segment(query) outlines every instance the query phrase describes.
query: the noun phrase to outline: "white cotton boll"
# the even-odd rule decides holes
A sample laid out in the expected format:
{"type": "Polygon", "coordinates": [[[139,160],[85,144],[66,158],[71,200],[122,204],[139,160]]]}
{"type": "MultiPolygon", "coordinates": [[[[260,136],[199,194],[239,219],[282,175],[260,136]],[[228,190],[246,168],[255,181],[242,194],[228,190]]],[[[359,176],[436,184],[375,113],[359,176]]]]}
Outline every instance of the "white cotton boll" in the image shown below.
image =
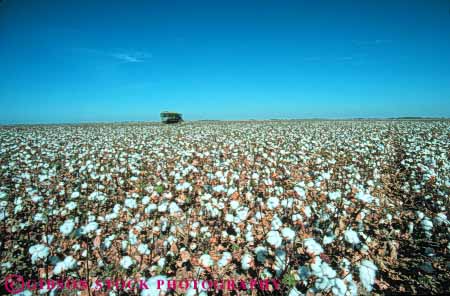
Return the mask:
{"type": "Polygon", "coordinates": [[[356,194],[356,198],[361,201],[367,203],[371,203],[373,201],[373,197],[371,195],[360,191],[356,194]]]}
{"type": "Polygon", "coordinates": [[[344,232],[344,239],[349,243],[353,245],[356,245],[360,243],[360,240],[357,233],[353,230],[349,229],[344,232]]]}
{"type": "Polygon", "coordinates": [[[362,261],[359,267],[359,276],[362,284],[367,291],[372,291],[372,287],[375,282],[376,272],[378,270],[376,266],[374,265],[372,261],[366,260],[362,260],[362,261]]]}
{"type": "Polygon", "coordinates": [[[226,192],[226,188],[222,185],[217,185],[213,187],[213,190],[216,192],[220,192],[218,193],[222,192],[226,192]]]}
{"type": "Polygon", "coordinates": [[[95,191],[91,193],[88,198],[89,200],[98,201],[102,201],[106,200],[106,196],[101,192],[95,191]]]}
{"type": "Polygon", "coordinates": [[[119,204],[115,204],[113,208],[113,212],[117,214],[119,214],[121,209],[122,209],[122,206],[119,204]]]}
{"type": "Polygon", "coordinates": [[[34,245],[29,248],[29,252],[32,256],[32,263],[34,263],[38,260],[47,258],[47,257],[49,253],[49,249],[47,246],[40,244],[36,244],[38,245],[34,245]]]}
{"type": "Polygon", "coordinates": [[[267,203],[267,207],[271,210],[272,210],[276,208],[279,206],[279,199],[276,197],[270,197],[269,199],[268,197],[267,203]]]}
{"type": "Polygon", "coordinates": [[[138,252],[143,255],[149,255],[150,253],[150,249],[149,249],[147,244],[140,243],[142,244],[139,244],[138,248],[138,252]]]}
{"type": "Polygon", "coordinates": [[[131,198],[126,198],[128,199],[125,199],[124,205],[129,208],[133,209],[137,208],[137,203],[135,199],[131,198]]]}
{"type": "Polygon", "coordinates": [[[308,219],[309,218],[312,216],[312,211],[310,206],[305,206],[304,208],[304,212],[308,219]]]}
{"type": "Polygon", "coordinates": [[[276,275],[279,276],[284,271],[287,264],[287,258],[286,253],[285,251],[281,249],[277,249],[275,252],[275,259],[274,270],[276,271],[276,275]]]}
{"type": "Polygon", "coordinates": [[[166,201],[162,202],[158,207],[158,211],[161,212],[166,212],[168,207],[168,202],[166,201]]]}
{"type": "Polygon", "coordinates": [[[306,193],[304,189],[299,187],[294,187],[294,191],[301,197],[299,198],[305,199],[306,197],[306,193]]]}
{"type": "Polygon", "coordinates": [[[78,206],[77,203],[76,203],[72,201],[73,202],[69,202],[65,207],[70,210],[74,210],[78,206]]]}
{"type": "Polygon", "coordinates": [[[336,278],[335,280],[334,278],[332,290],[333,295],[338,296],[346,296],[347,291],[347,287],[345,283],[342,279],[336,278]]]}
{"type": "Polygon", "coordinates": [[[355,282],[354,282],[351,274],[350,273],[347,277],[346,275],[346,280],[348,284],[348,292],[350,293],[346,293],[350,296],[357,296],[358,294],[358,287],[355,282]]]}
{"type": "Polygon", "coordinates": [[[254,250],[258,262],[263,263],[265,262],[266,258],[268,255],[269,254],[267,249],[266,248],[262,246],[259,246],[254,249],[254,250]]]}
{"type": "Polygon", "coordinates": [[[413,233],[414,229],[414,223],[413,222],[409,222],[408,225],[408,231],[411,235],[413,233]]]}
{"type": "Polygon", "coordinates": [[[71,198],[74,199],[78,198],[80,195],[81,194],[77,191],[71,193],[71,198]]]}
{"type": "Polygon", "coordinates": [[[416,215],[420,221],[421,220],[425,217],[425,214],[424,213],[420,211],[416,211],[416,215]]]}
{"type": "Polygon", "coordinates": [[[251,268],[250,264],[252,261],[252,256],[250,254],[246,253],[241,258],[241,266],[243,270],[247,270],[251,268]]]}
{"type": "Polygon", "coordinates": [[[84,234],[88,234],[92,232],[93,232],[98,229],[98,223],[96,222],[91,222],[81,228],[81,233],[84,234]]]}
{"type": "Polygon", "coordinates": [[[432,232],[433,226],[433,224],[431,220],[427,217],[425,217],[425,218],[421,220],[421,226],[425,233],[428,238],[430,238],[432,235],[431,230],[432,232]]]}
{"type": "Polygon", "coordinates": [[[166,284],[160,285],[160,287],[158,290],[158,281],[165,283],[167,283],[168,278],[165,276],[160,275],[147,279],[146,284],[148,287],[148,289],[142,289],[140,295],[143,296],[157,296],[162,294],[166,292],[168,288],[166,284]]]}
{"type": "Polygon", "coordinates": [[[351,266],[351,262],[346,258],[343,258],[339,264],[340,267],[345,271],[349,271],[351,266]]]}
{"type": "Polygon", "coordinates": [[[303,219],[301,214],[294,214],[292,217],[292,219],[294,222],[297,221],[302,221],[303,219]]]}
{"type": "Polygon", "coordinates": [[[211,256],[207,254],[203,254],[200,258],[200,262],[203,267],[208,268],[206,267],[211,267],[214,263],[214,262],[211,257],[211,256]]]}
{"type": "Polygon", "coordinates": [[[148,196],[144,196],[142,199],[142,204],[145,205],[149,204],[150,202],[150,197],[148,196]]]}
{"type": "Polygon", "coordinates": [[[230,223],[234,221],[234,216],[231,214],[226,214],[225,219],[226,222],[230,222],[230,223]]]}
{"type": "Polygon", "coordinates": [[[73,231],[75,225],[75,221],[74,223],[73,219],[68,219],[59,227],[61,233],[67,236],[68,235],[73,231]]]}
{"type": "Polygon", "coordinates": [[[283,224],[280,218],[276,215],[275,215],[272,220],[271,225],[272,230],[278,230],[283,224]]]}
{"type": "Polygon", "coordinates": [[[326,245],[330,244],[334,241],[336,236],[332,234],[330,235],[328,235],[324,236],[323,240],[323,244],[326,245]]]}
{"type": "Polygon", "coordinates": [[[286,227],[282,229],[282,233],[281,231],[283,237],[289,241],[292,241],[294,239],[295,235],[295,231],[294,231],[290,228],[288,227],[286,227]]]}
{"type": "Polygon", "coordinates": [[[316,242],[313,238],[307,238],[303,240],[303,243],[305,247],[308,254],[313,255],[320,255],[324,251],[321,245],[316,242]]]}
{"type": "Polygon", "coordinates": [[[249,242],[253,242],[254,240],[254,239],[253,235],[251,231],[248,231],[245,236],[246,241],[249,242]]]}
{"type": "Polygon", "coordinates": [[[249,210],[249,208],[245,207],[239,207],[236,211],[236,216],[238,217],[239,221],[240,222],[246,220],[248,216],[249,210]]]}
{"type": "Polygon", "coordinates": [[[46,220],[46,216],[41,213],[37,213],[34,217],[34,221],[37,222],[47,221],[46,220]]]}
{"type": "Polygon", "coordinates": [[[280,247],[282,243],[282,239],[278,231],[274,230],[271,230],[273,231],[268,232],[267,237],[266,239],[269,244],[276,248],[280,247]]]}
{"type": "Polygon", "coordinates": [[[446,213],[438,213],[434,219],[434,221],[437,225],[448,224],[449,224],[449,222],[446,215],[444,214],[446,213]]]}
{"type": "Polygon", "coordinates": [[[169,210],[170,214],[174,214],[182,211],[180,207],[174,202],[171,202],[169,206],[169,210]]]}
{"type": "Polygon", "coordinates": [[[222,268],[229,264],[232,260],[232,254],[229,252],[224,252],[218,262],[218,266],[222,268]]]}
{"type": "Polygon", "coordinates": [[[294,287],[295,288],[293,288],[289,291],[288,296],[304,296],[304,294],[299,291],[294,287]]]}
{"type": "Polygon", "coordinates": [[[234,210],[236,210],[239,206],[239,202],[235,200],[232,200],[230,203],[230,207],[234,210]]]}
{"type": "Polygon", "coordinates": [[[33,195],[31,198],[31,200],[35,203],[37,203],[43,200],[44,198],[41,196],[37,195],[33,195]]]}
{"type": "Polygon", "coordinates": [[[289,199],[284,199],[281,201],[281,205],[285,208],[292,208],[294,204],[294,199],[292,198],[287,198],[289,199]]]}
{"type": "Polygon", "coordinates": [[[237,191],[236,190],[235,188],[229,188],[227,192],[227,196],[230,196],[237,191]]]}
{"type": "Polygon", "coordinates": [[[156,211],[157,207],[155,204],[151,204],[147,206],[144,211],[145,211],[146,214],[149,214],[155,211],[156,211]]]}
{"type": "Polygon", "coordinates": [[[166,258],[163,257],[159,259],[157,263],[157,264],[161,270],[162,269],[165,267],[166,263],[166,258]]]}
{"type": "Polygon", "coordinates": [[[64,263],[65,262],[61,261],[57,263],[53,270],[53,273],[56,275],[58,275],[66,270],[65,269],[64,263]]]}
{"type": "Polygon", "coordinates": [[[341,198],[341,192],[339,191],[335,191],[337,192],[332,192],[328,193],[328,196],[330,200],[336,200],[341,198]]]}
{"type": "Polygon", "coordinates": [[[263,214],[262,213],[258,211],[258,212],[255,213],[255,219],[257,220],[261,220],[263,216],[263,214]]]}

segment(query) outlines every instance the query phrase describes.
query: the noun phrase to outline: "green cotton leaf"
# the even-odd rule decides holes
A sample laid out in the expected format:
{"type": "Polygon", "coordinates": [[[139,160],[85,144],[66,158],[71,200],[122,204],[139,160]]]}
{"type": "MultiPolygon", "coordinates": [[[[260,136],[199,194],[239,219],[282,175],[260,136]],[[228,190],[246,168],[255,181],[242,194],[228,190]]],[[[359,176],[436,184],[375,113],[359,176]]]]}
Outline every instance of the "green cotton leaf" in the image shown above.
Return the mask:
{"type": "Polygon", "coordinates": [[[288,286],[291,287],[295,287],[295,286],[297,282],[294,275],[292,274],[286,273],[283,277],[282,282],[283,284],[288,286]]]}
{"type": "Polygon", "coordinates": [[[160,194],[164,191],[164,187],[162,185],[158,185],[155,187],[155,191],[159,194],[160,194]]]}

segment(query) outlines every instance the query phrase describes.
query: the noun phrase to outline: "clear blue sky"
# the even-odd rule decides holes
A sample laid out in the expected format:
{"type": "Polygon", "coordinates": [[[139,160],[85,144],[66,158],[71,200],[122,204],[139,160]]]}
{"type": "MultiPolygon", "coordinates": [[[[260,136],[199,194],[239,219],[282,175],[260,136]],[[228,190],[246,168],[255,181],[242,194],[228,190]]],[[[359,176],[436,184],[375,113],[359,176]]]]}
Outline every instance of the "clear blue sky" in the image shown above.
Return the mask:
{"type": "Polygon", "coordinates": [[[430,116],[450,117],[450,1],[429,0],[417,1],[165,1],[48,1],[2,0],[0,7],[0,123],[39,123],[118,121],[150,121],[159,119],[159,112],[166,109],[182,112],[187,120],[204,119],[334,118],[357,117],[430,116]]]}

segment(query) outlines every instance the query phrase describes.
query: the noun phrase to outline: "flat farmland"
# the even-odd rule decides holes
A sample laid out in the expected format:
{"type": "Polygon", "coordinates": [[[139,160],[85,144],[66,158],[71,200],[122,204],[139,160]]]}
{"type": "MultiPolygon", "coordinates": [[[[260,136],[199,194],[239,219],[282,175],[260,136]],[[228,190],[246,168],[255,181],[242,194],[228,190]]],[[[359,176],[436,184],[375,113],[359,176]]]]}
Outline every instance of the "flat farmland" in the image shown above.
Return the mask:
{"type": "MultiPolygon", "coordinates": [[[[84,278],[91,286],[98,278],[143,278],[151,284],[157,279],[278,279],[280,286],[270,284],[269,291],[252,290],[253,294],[299,295],[321,293],[328,295],[354,295],[374,293],[446,293],[450,279],[450,224],[448,220],[450,183],[450,120],[355,120],[351,121],[305,120],[296,121],[187,122],[175,125],[149,123],[11,126],[0,127],[0,210],[1,240],[0,273],[45,278],[84,278]]],[[[167,285],[158,290],[154,286],[141,291],[136,288],[112,291],[97,290],[93,295],[163,295],[212,295],[215,291],[191,284],[171,290],[167,285]]],[[[66,293],[48,287],[25,293],[66,293]]],[[[243,291],[221,291],[225,294],[242,295],[243,291]]]]}

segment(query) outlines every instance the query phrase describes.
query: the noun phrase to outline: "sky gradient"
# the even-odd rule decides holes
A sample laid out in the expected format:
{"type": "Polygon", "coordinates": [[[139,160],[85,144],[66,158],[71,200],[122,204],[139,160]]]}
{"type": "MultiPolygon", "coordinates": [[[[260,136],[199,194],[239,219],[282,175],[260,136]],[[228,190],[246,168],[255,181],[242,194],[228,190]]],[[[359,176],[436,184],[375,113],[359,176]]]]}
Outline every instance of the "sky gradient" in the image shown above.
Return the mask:
{"type": "Polygon", "coordinates": [[[333,118],[416,116],[437,117],[450,117],[450,1],[136,1],[48,1],[2,0],[0,6],[0,124],[25,123],[62,123],[118,121],[159,121],[159,112],[165,110],[182,112],[186,120],[210,119],[333,118]]]}

